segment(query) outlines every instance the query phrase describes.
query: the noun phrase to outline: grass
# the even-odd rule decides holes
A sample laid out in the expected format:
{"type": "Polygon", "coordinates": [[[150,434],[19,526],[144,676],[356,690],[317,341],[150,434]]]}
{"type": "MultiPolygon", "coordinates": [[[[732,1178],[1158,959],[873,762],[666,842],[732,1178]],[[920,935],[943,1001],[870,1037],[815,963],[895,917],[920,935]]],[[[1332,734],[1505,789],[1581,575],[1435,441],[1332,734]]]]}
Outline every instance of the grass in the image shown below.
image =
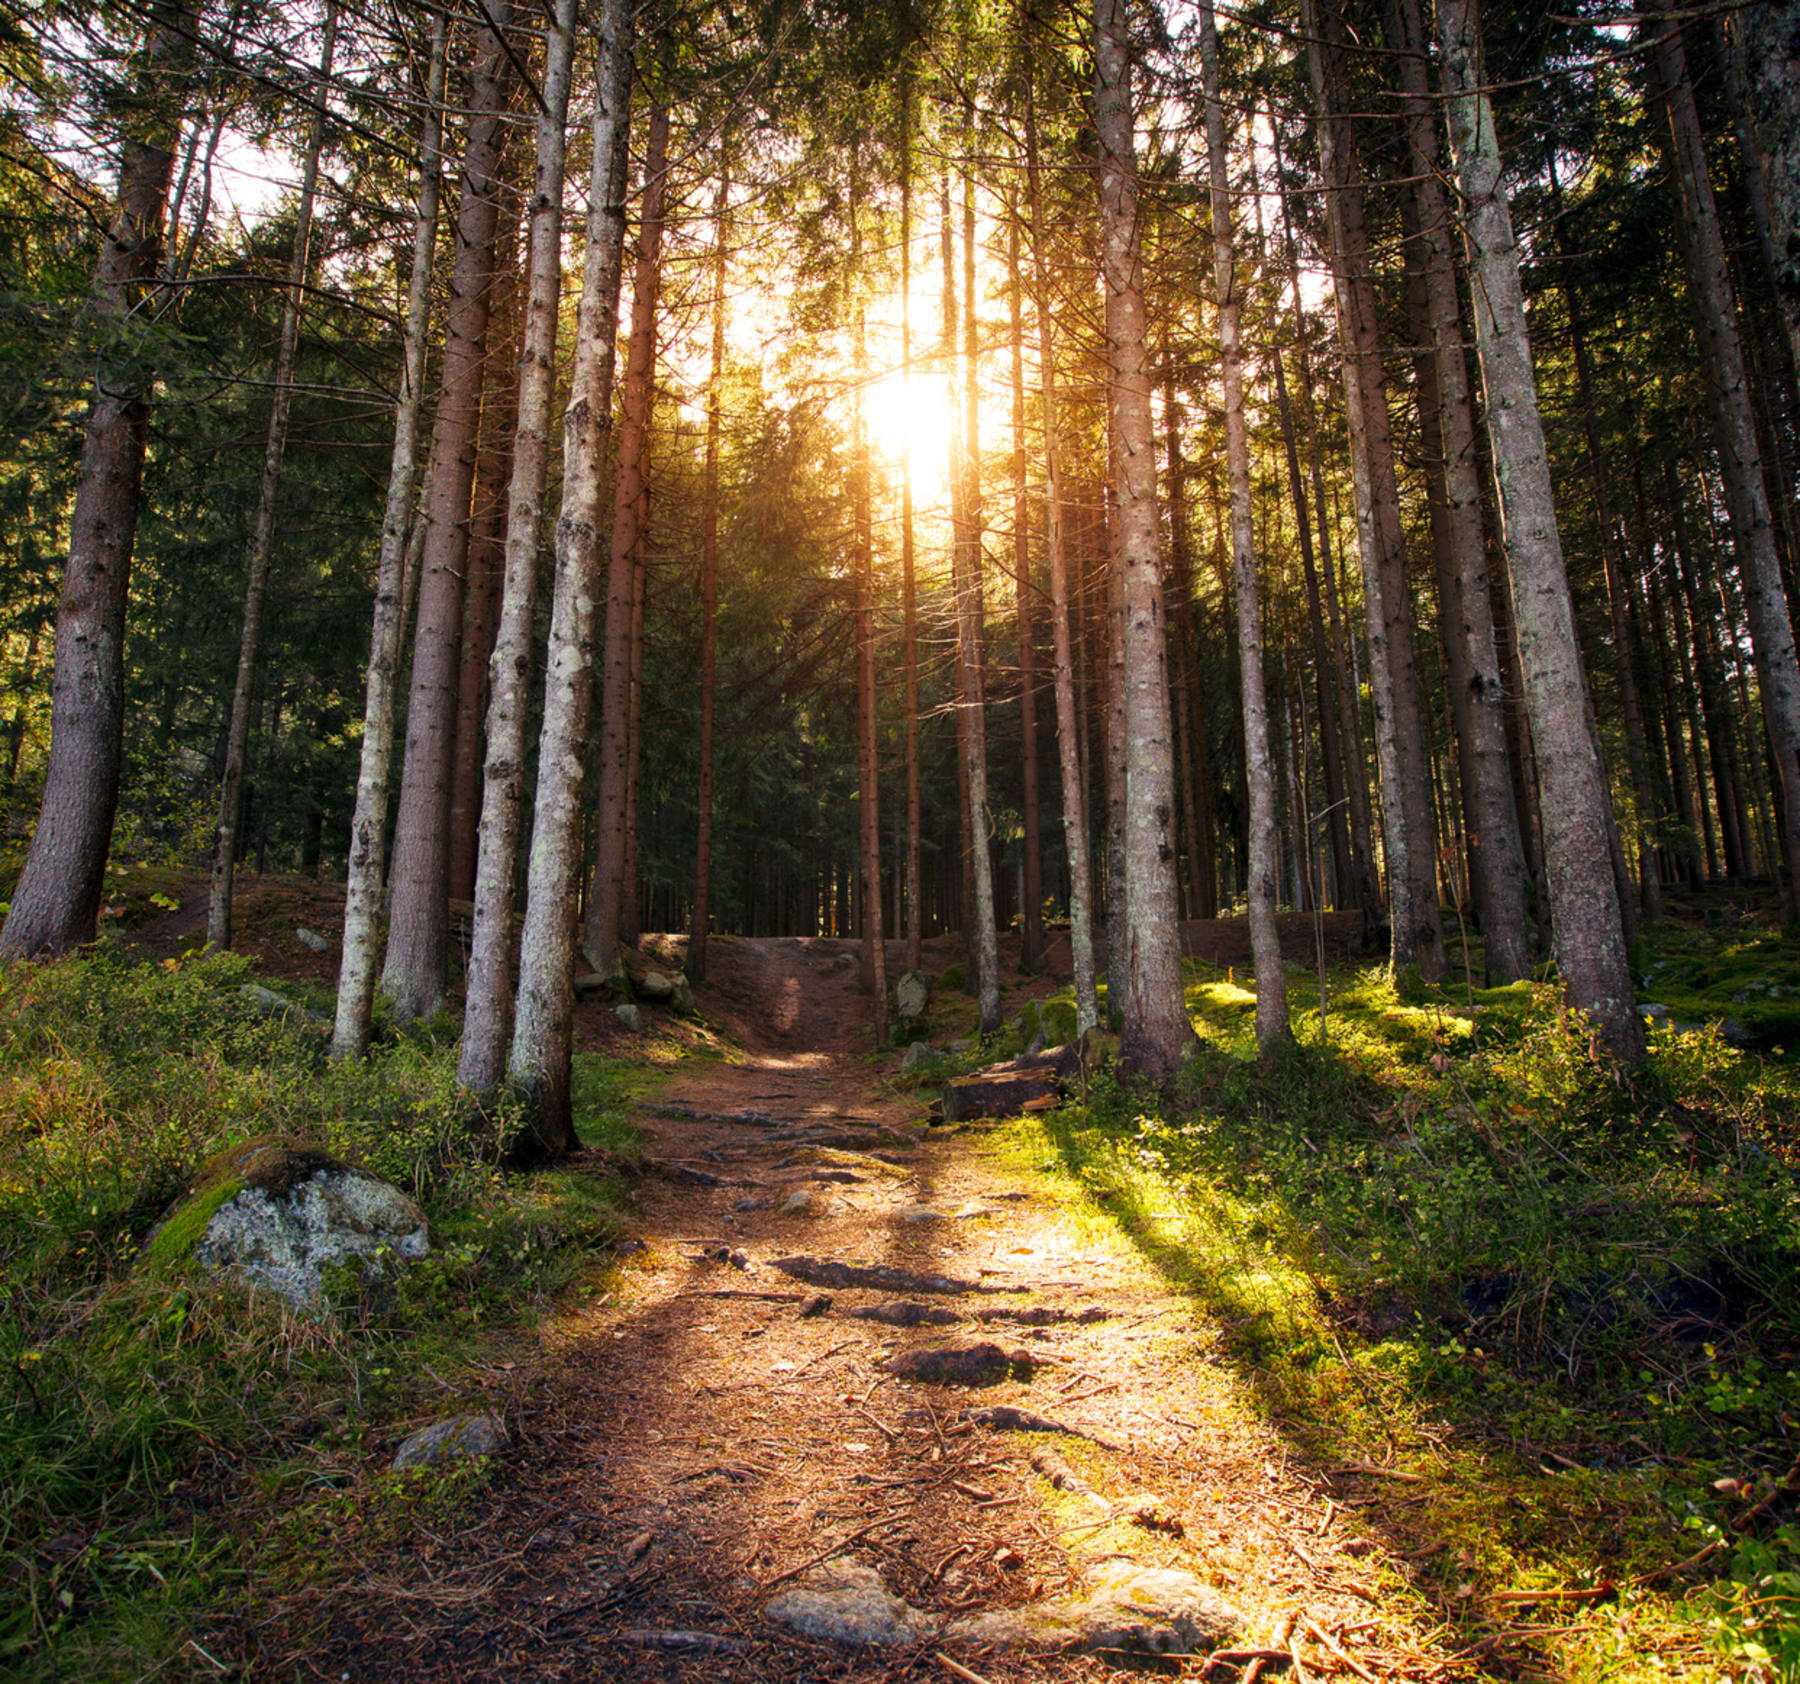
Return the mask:
{"type": "MultiPolygon", "coordinates": [[[[1367,1511],[1401,1553],[1428,1550],[1400,1588],[1496,1675],[1581,1678],[1800,1678],[1800,1523],[1788,1477],[1800,1441],[1800,1071],[1729,1048],[1715,1031],[1653,1030],[1649,1065],[1626,1078],[1598,1063],[1549,987],[1410,989],[1402,1001],[1379,971],[1339,971],[1331,978],[1327,1043],[1320,1043],[1316,976],[1289,977],[1297,1045],[1267,1062],[1255,1059],[1249,979],[1190,964],[1186,997],[1202,1046],[1190,1069],[1164,1091],[1124,1088],[1102,1075],[1081,1102],[1014,1126],[1015,1150],[1068,1178],[1223,1328],[1223,1347],[1273,1425],[1316,1467],[1395,1461],[1429,1480],[1424,1506],[1376,1492],[1367,1511]],[[1533,1606],[1531,1595],[1601,1588],[1591,1599],[1533,1606]],[[1669,1570],[1704,1548],[1694,1570],[1669,1570]]],[[[1743,949],[1786,951],[1764,939],[1725,956],[1742,989],[1743,949]]],[[[1672,933],[1686,964],[1706,963],[1690,934],[1672,933]]]]}
{"type": "MultiPolygon", "coordinates": [[[[239,993],[249,969],[237,958],[134,964],[103,946],[77,959],[0,968],[0,1511],[0,1669],[22,1677],[139,1676],[143,1655],[183,1655],[163,1677],[214,1673],[195,1650],[243,1649],[230,1630],[253,1570],[262,1584],[307,1573],[324,1532],[388,1533],[434,1507],[463,1501],[478,1476],[466,1470],[378,1475],[398,1433],[433,1417],[492,1404],[482,1374],[528,1343],[535,1319],[606,1265],[625,1195],[620,1179],[583,1166],[510,1176],[501,1166],[510,1118],[476,1119],[455,1093],[453,1048],[401,1037],[360,1066],[331,1063],[315,1028],[257,1014],[239,993]],[[262,1135],[285,1135],[369,1168],[408,1189],[431,1217],[435,1249],[382,1294],[343,1278],[321,1313],[302,1315],[201,1272],[165,1231],[155,1259],[143,1254],[160,1221],[218,1151],[262,1135]]],[[[628,1107],[669,1070],[580,1056],[575,1087],[583,1137],[602,1168],[625,1169],[637,1149],[628,1107]]]]}

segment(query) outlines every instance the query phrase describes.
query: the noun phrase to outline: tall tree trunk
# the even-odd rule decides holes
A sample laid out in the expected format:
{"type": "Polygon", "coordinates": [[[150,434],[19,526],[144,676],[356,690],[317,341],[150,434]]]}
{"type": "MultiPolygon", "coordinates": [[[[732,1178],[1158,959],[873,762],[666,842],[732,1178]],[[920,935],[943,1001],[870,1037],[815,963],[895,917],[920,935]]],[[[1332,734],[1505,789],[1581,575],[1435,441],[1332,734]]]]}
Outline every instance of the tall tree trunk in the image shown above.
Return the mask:
{"type": "Polygon", "coordinates": [[[94,938],[119,791],[124,701],[123,653],[129,576],[155,377],[134,327],[134,305],[159,270],[163,224],[181,118],[180,93],[193,59],[197,22],[185,0],[154,5],[124,111],[117,200],[101,246],[89,310],[102,351],[86,422],[56,625],[50,748],[36,827],[0,936],[0,954],[58,954],[94,938]]]}
{"type": "Polygon", "coordinates": [[[1430,342],[1431,393],[1421,386],[1421,406],[1436,398],[1435,429],[1441,461],[1445,562],[1440,573],[1440,612],[1456,690],[1451,699],[1458,731],[1469,860],[1482,927],[1485,964],[1490,980],[1511,982],[1529,975],[1525,866],[1512,795],[1481,501],[1480,467],[1470,390],[1437,117],[1427,70],[1427,37],[1418,0],[1393,0],[1394,44],[1399,50],[1412,181],[1409,197],[1416,223],[1421,323],[1430,342]]]}
{"type": "Polygon", "coordinates": [[[406,736],[390,883],[389,929],[381,983],[401,1019],[430,1019],[445,1005],[448,955],[448,816],[475,448],[486,350],[493,259],[501,193],[500,165],[508,130],[508,93],[511,65],[502,32],[510,27],[511,0],[493,0],[474,77],[462,164],[454,259],[445,320],[445,342],[430,475],[422,502],[426,531],[416,622],[406,736]]]}
{"type": "Polygon", "coordinates": [[[1319,130],[1343,355],[1344,383],[1356,490],[1357,522],[1368,622],[1370,667],[1381,781],[1393,966],[1417,965],[1425,980],[1438,980],[1447,970],[1437,897],[1434,831],[1393,455],[1361,189],[1355,163],[1343,52],[1343,24],[1335,0],[1303,0],[1310,66],[1320,112],[1319,130]]]}
{"type": "MultiPolygon", "coordinates": [[[[914,972],[921,970],[925,920],[921,877],[922,823],[918,650],[913,463],[909,430],[902,461],[902,504],[901,533],[906,796],[903,887],[906,970],[914,972]]],[[[911,414],[912,351],[911,313],[913,108],[910,59],[901,68],[900,248],[901,276],[902,381],[907,413],[911,414]]]]}
{"type": "Polygon", "coordinates": [[[595,850],[583,944],[587,961],[597,973],[614,978],[623,972],[620,953],[629,763],[630,647],[638,529],[648,462],[649,428],[654,401],[655,315],[660,284],[669,112],[660,99],[651,109],[633,295],[632,319],[623,391],[599,701],[600,733],[595,850]]]}
{"type": "Polygon", "coordinates": [[[1126,727],[1132,761],[1126,792],[1126,923],[1131,943],[1130,974],[1121,980],[1114,965],[1110,987],[1125,981],[1121,1057],[1127,1069],[1158,1077],[1184,1062],[1197,1043],[1185,1010],[1175,872],[1176,826],[1155,461],[1141,260],[1129,35],[1122,0],[1097,0],[1094,23],[1095,80],[1094,121],[1099,153],[1099,178],[1110,397],[1118,455],[1117,481],[1124,608],[1126,727]]]}
{"type": "Polygon", "coordinates": [[[719,536],[719,464],[722,428],[722,393],[725,351],[725,293],[730,175],[728,158],[721,165],[714,207],[715,244],[711,300],[712,320],[703,483],[704,506],[700,576],[701,618],[700,682],[700,716],[696,797],[698,813],[695,890],[686,965],[687,975],[695,981],[704,981],[708,962],[714,819],[714,736],[716,693],[716,619],[719,536]]]}
{"type": "Polygon", "coordinates": [[[1614,1057],[1636,1061],[1646,1049],[1628,970],[1620,907],[1602,818],[1606,809],[1605,775],[1588,725],[1581,666],[1555,514],[1509,207],[1500,183],[1501,157],[1482,78],[1479,41],[1470,0],[1438,0],[1449,123],[1466,214],[1477,337],[1533,737],[1538,754],[1546,855],[1557,957],[1569,1003],[1592,1018],[1599,1040],[1614,1057]]]}
{"type": "Polygon", "coordinates": [[[524,323],[518,297],[515,183],[508,181],[502,211],[490,316],[491,374],[484,382],[465,578],[465,616],[459,659],[455,737],[449,810],[448,894],[452,900],[473,900],[475,894],[490,667],[501,614],[506,562],[507,492],[512,475],[514,435],[517,427],[517,385],[504,374],[517,365],[524,323]]]}
{"type": "Polygon", "coordinates": [[[865,308],[857,292],[862,283],[861,170],[860,145],[852,145],[849,211],[851,226],[846,283],[854,302],[854,374],[856,390],[852,440],[852,490],[855,555],[855,615],[861,905],[861,982],[872,995],[876,1047],[884,1049],[888,1040],[887,968],[881,872],[879,804],[879,757],[872,482],[872,468],[865,409],[868,373],[865,308]]]}
{"type": "MultiPolygon", "coordinates": [[[[1248,916],[1256,981],[1255,1033],[1259,1052],[1266,1055],[1292,1038],[1277,918],[1280,847],[1275,808],[1275,776],[1269,739],[1269,711],[1264,672],[1262,614],[1254,548],[1248,432],[1245,416],[1238,280],[1236,275],[1225,118],[1222,106],[1217,32],[1211,0],[1199,0],[1198,15],[1210,184],[1210,200],[1231,512],[1231,536],[1245,739],[1245,765],[1249,812],[1246,880],[1248,916]]],[[[1299,853],[1304,857],[1306,838],[1301,835],[1299,853]]]]}
{"type": "Polygon", "coordinates": [[[1033,975],[1041,968],[1043,943],[1036,654],[1034,642],[1026,456],[1021,263],[1019,206],[1009,204],[1008,231],[1008,296],[1012,354],[1013,506],[1017,659],[1021,717],[1022,761],[1023,894],[1020,969],[1033,975]]]}
{"type": "Polygon", "coordinates": [[[501,617],[491,663],[472,944],[458,1081],[476,1095],[489,1096],[501,1087],[510,1037],[514,996],[514,908],[526,755],[526,731],[537,599],[538,556],[550,449],[555,386],[567,119],[579,0],[557,0],[546,51],[536,132],[535,178],[529,203],[523,340],[519,359],[513,467],[508,493],[501,617]]]}
{"type": "MultiPolygon", "coordinates": [[[[1668,149],[1702,361],[1703,385],[1719,458],[1764,705],[1778,765],[1784,851],[1800,862],[1800,671],[1776,547],[1731,284],[1692,85],[1688,78],[1681,26],[1663,0],[1650,0],[1649,10],[1660,18],[1645,26],[1654,42],[1654,62],[1669,126],[1668,149]]],[[[1783,916],[1790,923],[1798,916],[1794,879],[1782,879],[1783,916]]]]}
{"type": "Polygon", "coordinates": [[[233,879],[238,843],[238,824],[249,732],[251,694],[256,674],[268,580],[273,552],[282,463],[292,398],[292,384],[304,290],[311,265],[311,228],[338,24],[337,0],[326,0],[315,105],[304,148],[294,233],[286,280],[245,593],[236,679],[232,698],[209,896],[207,944],[222,951],[231,948],[233,879]]]}
{"type": "MultiPolygon", "coordinates": [[[[974,288],[974,215],[972,174],[963,174],[963,327],[961,405],[953,427],[952,451],[956,480],[953,492],[959,694],[963,757],[968,795],[965,833],[970,923],[966,926],[970,967],[978,993],[978,1030],[984,1040],[1000,1031],[997,936],[990,842],[992,828],[988,801],[983,637],[982,538],[983,517],[979,462],[979,323],[974,288]]],[[[964,136],[969,172],[974,168],[972,131],[964,136]]],[[[953,321],[954,297],[945,294],[946,325],[953,321]]],[[[946,337],[954,345],[954,328],[946,337]]]]}
{"type": "Polygon", "coordinates": [[[361,759],[346,864],[346,898],[332,1050],[333,1057],[361,1059],[367,1052],[374,990],[400,656],[417,564],[412,561],[413,538],[422,539],[423,521],[412,518],[426,365],[430,289],[438,216],[448,26],[446,13],[433,14],[407,308],[402,339],[402,376],[379,553],[366,688],[361,759]]]}
{"type": "Polygon", "coordinates": [[[635,950],[641,941],[640,811],[642,750],[643,683],[652,502],[651,493],[651,438],[646,433],[632,578],[626,745],[626,786],[619,896],[619,944],[635,950]]]}
{"type": "Polygon", "coordinates": [[[1087,815],[1080,756],[1080,719],[1077,711],[1071,629],[1071,607],[1060,478],[1056,349],[1046,250],[1047,231],[1042,200],[1032,54],[1026,54],[1026,164],[1030,214],[1034,297],[1040,371],[1040,403],[1044,458],[1044,510],[1046,553],[1051,581],[1053,681],[1065,846],[1068,860],[1070,933],[1078,1030],[1085,1031],[1099,1023],[1092,929],[1092,883],[1087,815]]]}
{"type": "Polygon", "coordinates": [[[517,1000],[507,1077],[526,1107],[529,1145],[548,1156],[576,1145],[571,1086],[573,979],[589,729],[600,588],[598,526],[602,478],[606,463],[624,245],[633,35],[631,0],[604,0],[599,23],[584,269],[568,405],[564,415],[562,504],[555,530],[556,567],[517,1000]]]}

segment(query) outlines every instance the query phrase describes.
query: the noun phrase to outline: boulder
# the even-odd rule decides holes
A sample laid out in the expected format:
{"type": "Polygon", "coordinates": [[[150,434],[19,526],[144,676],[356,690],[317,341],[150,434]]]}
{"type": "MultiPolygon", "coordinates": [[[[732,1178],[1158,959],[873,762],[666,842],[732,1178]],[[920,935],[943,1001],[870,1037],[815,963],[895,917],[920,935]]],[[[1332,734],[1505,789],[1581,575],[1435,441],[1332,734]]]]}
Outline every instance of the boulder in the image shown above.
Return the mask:
{"type": "Polygon", "coordinates": [[[323,954],[329,951],[330,943],[327,937],[306,927],[296,926],[294,932],[296,939],[312,953],[323,954]]]}
{"type": "Polygon", "coordinates": [[[207,1267],[232,1272],[249,1283],[274,1289],[298,1309],[310,1305],[322,1290],[325,1269],[334,1265],[358,1268],[365,1277],[381,1277],[392,1263],[418,1259],[429,1251],[429,1226],[421,1209],[396,1186],[323,1152],[283,1138],[265,1137],[226,1151],[208,1162],[193,1190],[150,1237],[145,1254],[150,1261],[178,1265],[190,1257],[207,1267]]]}
{"type": "Polygon", "coordinates": [[[625,1001],[615,1006],[614,1011],[615,1018],[630,1032],[637,1033],[642,1029],[641,1009],[634,1003],[625,1001]]]}
{"type": "Polygon", "coordinates": [[[657,1003],[669,1002],[675,991],[675,981],[671,976],[659,970],[646,970],[635,982],[635,991],[640,998],[657,1003]]]}
{"type": "Polygon", "coordinates": [[[430,1465],[452,1457],[496,1455],[511,1442],[503,1426],[493,1415],[483,1413],[452,1416],[411,1434],[399,1447],[390,1466],[393,1472],[415,1465],[430,1465]]]}
{"type": "Polygon", "coordinates": [[[925,1018],[928,1009],[931,990],[931,978],[921,971],[911,970],[902,974],[895,984],[894,994],[896,1014],[902,1023],[916,1022],[925,1018]]]}
{"type": "Polygon", "coordinates": [[[687,977],[679,973],[673,978],[671,994],[668,1002],[670,1009],[683,1016],[692,1015],[695,1009],[695,1002],[691,986],[687,977]]]}

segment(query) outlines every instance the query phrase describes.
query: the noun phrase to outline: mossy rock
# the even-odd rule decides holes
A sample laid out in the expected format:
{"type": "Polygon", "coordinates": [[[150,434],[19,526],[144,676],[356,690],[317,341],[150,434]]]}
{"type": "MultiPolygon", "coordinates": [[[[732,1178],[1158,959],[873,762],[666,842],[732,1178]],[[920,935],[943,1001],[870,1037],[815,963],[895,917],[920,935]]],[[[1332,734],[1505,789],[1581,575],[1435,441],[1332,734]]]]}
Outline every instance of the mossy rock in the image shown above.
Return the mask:
{"type": "Polygon", "coordinates": [[[947,967],[938,979],[938,986],[946,990],[967,990],[969,982],[969,970],[965,964],[959,963],[947,967]]]}

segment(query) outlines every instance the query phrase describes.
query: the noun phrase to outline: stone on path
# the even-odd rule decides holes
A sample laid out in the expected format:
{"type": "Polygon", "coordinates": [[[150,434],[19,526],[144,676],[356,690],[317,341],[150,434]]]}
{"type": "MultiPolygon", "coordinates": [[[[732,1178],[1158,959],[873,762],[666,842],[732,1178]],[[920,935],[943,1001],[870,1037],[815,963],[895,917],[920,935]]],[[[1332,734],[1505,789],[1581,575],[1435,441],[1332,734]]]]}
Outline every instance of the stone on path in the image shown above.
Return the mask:
{"type": "Polygon", "coordinates": [[[1025,1287],[1004,1287],[947,1276],[925,1274],[886,1265],[852,1265],[835,1260],[799,1255],[770,1259],[770,1266],[811,1285],[848,1289],[863,1288],[894,1293],[920,1293],[939,1296],[1024,1291],[1025,1287]]]}
{"type": "Polygon", "coordinates": [[[505,1449],[510,1441],[502,1424],[489,1413],[451,1416],[410,1435],[399,1447],[391,1464],[392,1472],[416,1465],[431,1465],[451,1457],[494,1455],[505,1449]]]}
{"type": "Polygon", "coordinates": [[[859,1647],[904,1645],[924,1640],[936,1631],[937,1621],[890,1593],[876,1570],[846,1559],[829,1563],[819,1576],[826,1582],[819,1588],[800,1587],[780,1593],[764,1606],[765,1616],[806,1636],[859,1647]]]}
{"type": "Polygon", "coordinates": [[[887,1371],[901,1378],[937,1385],[983,1386],[1001,1383],[1016,1371],[1026,1378],[1034,1366],[1032,1355],[1022,1349],[1009,1352],[992,1342],[982,1341],[972,1345],[932,1347],[896,1353],[883,1365],[887,1371]]]}
{"type": "Polygon", "coordinates": [[[1094,1569],[1086,1594],[977,1615],[953,1622],[940,1633],[940,1640],[961,1646],[1069,1648],[1113,1655],[1184,1655],[1213,1650],[1229,1642],[1242,1627],[1239,1612],[1196,1576],[1183,1570],[1147,1566],[1127,1558],[1117,1558],[1094,1569]]]}

